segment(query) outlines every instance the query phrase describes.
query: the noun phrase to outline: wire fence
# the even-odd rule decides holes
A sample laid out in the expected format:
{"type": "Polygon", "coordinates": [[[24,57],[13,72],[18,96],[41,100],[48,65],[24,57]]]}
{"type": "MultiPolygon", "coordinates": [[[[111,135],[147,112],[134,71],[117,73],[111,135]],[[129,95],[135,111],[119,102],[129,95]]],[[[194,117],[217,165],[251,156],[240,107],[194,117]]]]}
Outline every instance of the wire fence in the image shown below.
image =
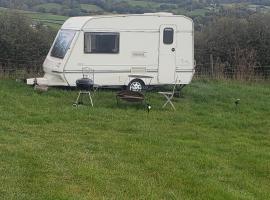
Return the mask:
{"type": "Polygon", "coordinates": [[[245,67],[241,66],[243,65],[235,66],[227,66],[223,64],[215,65],[210,64],[212,63],[208,63],[204,64],[197,64],[195,68],[196,73],[195,74],[195,78],[199,79],[203,78],[212,79],[220,79],[224,80],[229,79],[245,81],[269,81],[270,79],[270,66],[265,66],[245,67]]]}
{"type": "Polygon", "coordinates": [[[42,62],[38,61],[33,61],[19,60],[13,61],[15,60],[0,59],[0,78],[3,79],[24,79],[37,76],[43,75],[42,62]]]}
{"type": "MultiPolygon", "coordinates": [[[[270,80],[270,66],[261,66],[250,68],[252,67],[243,68],[243,66],[228,66],[223,64],[207,63],[202,64],[198,63],[195,68],[196,73],[195,74],[195,78],[200,79],[230,79],[248,81],[261,81],[270,80]]],[[[15,60],[6,60],[0,59],[0,79],[24,79],[33,77],[42,76],[43,74],[42,62],[38,61],[15,60]]]]}
{"type": "Polygon", "coordinates": [[[270,65],[266,66],[262,66],[256,59],[256,54],[254,51],[250,51],[245,49],[243,50],[239,49],[234,52],[233,53],[232,57],[227,58],[227,61],[222,60],[218,55],[218,52],[207,53],[207,49],[195,49],[196,59],[200,61],[196,65],[196,69],[195,78],[221,79],[229,79],[245,81],[264,81],[270,79],[270,65]]]}

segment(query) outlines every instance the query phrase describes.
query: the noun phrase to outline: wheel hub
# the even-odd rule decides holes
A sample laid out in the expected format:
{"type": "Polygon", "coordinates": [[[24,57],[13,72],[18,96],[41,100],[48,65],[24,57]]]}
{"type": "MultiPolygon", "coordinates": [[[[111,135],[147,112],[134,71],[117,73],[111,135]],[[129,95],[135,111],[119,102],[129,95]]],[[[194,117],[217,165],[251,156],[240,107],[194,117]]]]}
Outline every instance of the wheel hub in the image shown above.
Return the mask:
{"type": "Polygon", "coordinates": [[[142,85],[138,82],[133,82],[130,86],[130,90],[133,91],[141,91],[142,89],[142,85]]]}

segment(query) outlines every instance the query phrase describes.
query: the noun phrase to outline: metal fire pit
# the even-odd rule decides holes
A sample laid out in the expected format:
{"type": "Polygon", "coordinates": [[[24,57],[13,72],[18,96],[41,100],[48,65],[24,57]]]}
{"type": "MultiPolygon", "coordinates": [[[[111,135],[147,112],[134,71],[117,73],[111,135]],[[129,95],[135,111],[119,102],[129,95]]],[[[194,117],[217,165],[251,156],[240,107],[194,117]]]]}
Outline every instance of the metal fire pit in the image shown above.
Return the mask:
{"type": "Polygon", "coordinates": [[[145,96],[142,93],[134,91],[124,90],[126,91],[121,91],[116,94],[117,102],[117,104],[119,99],[129,102],[143,102],[145,100],[145,96]]]}

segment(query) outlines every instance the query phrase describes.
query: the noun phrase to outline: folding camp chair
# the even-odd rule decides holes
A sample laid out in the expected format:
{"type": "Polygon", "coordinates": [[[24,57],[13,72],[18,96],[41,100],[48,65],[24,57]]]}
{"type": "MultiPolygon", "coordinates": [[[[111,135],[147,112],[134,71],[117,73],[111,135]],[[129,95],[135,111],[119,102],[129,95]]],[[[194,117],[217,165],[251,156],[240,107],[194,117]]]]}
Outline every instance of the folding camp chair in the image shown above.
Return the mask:
{"type": "Polygon", "coordinates": [[[174,105],[173,106],[172,100],[174,96],[175,92],[178,79],[179,78],[176,78],[173,88],[173,89],[172,91],[164,92],[158,92],[158,93],[163,95],[166,99],[167,100],[162,107],[163,109],[169,102],[170,104],[175,111],[176,109],[174,105]]]}

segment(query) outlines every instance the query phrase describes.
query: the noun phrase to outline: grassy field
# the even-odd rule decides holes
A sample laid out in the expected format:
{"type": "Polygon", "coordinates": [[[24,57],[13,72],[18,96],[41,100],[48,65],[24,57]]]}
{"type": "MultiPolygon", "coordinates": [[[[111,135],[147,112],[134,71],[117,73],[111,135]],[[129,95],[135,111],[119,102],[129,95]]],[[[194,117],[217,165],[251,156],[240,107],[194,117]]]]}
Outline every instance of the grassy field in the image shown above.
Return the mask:
{"type": "Polygon", "coordinates": [[[47,12],[50,12],[51,9],[55,9],[59,10],[63,8],[65,8],[65,6],[60,5],[62,4],[54,3],[44,3],[46,4],[42,4],[35,6],[34,5],[34,9],[45,8],[43,9],[47,12]]]}
{"type": "MultiPolygon", "coordinates": [[[[18,12],[30,18],[34,21],[37,22],[41,22],[46,25],[47,25],[56,29],[59,29],[61,26],[65,21],[65,20],[69,18],[67,16],[55,15],[47,13],[31,12],[32,11],[15,10],[18,12]]],[[[0,15],[2,11],[3,12],[7,11],[7,9],[2,7],[0,7],[0,15]]]]}
{"type": "Polygon", "coordinates": [[[115,99],[115,91],[98,91],[94,96],[95,107],[82,106],[77,109],[71,106],[78,92],[50,88],[49,92],[40,94],[24,84],[9,80],[0,80],[0,183],[0,199],[150,199],[269,199],[270,184],[270,90],[269,83],[251,84],[235,82],[209,81],[195,81],[184,89],[181,98],[176,98],[174,102],[177,109],[176,113],[169,107],[161,109],[164,99],[154,92],[148,93],[147,97],[153,108],[148,115],[143,106],[123,103],[117,106],[115,99]],[[238,107],[233,103],[237,97],[241,99],[238,107]]]}
{"type": "Polygon", "coordinates": [[[22,13],[29,17],[34,21],[41,22],[46,25],[47,25],[56,29],[59,29],[61,26],[65,21],[65,20],[69,18],[67,16],[55,15],[46,13],[30,12],[24,12],[22,13]]]}
{"type": "Polygon", "coordinates": [[[130,1],[126,1],[132,6],[141,6],[147,8],[157,8],[162,4],[160,3],[148,1],[138,0],[128,0],[130,1]]]}
{"type": "Polygon", "coordinates": [[[94,12],[103,11],[103,9],[98,6],[91,4],[80,4],[81,8],[90,12],[94,12]]]}
{"type": "MultiPolygon", "coordinates": [[[[59,29],[61,26],[65,21],[65,20],[69,18],[68,16],[57,15],[48,13],[44,13],[28,11],[20,10],[15,10],[18,12],[30,18],[35,22],[40,22],[55,29],[59,29]]],[[[170,11],[176,14],[181,14],[191,16],[195,16],[204,15],[209,11],[206,9],[198,9],[191,11],[193,12],[188,12],[182,8],[177,8],[170,11]]],[[[131,6],[141,6],[149,8],[158,8],[161,4],[159,3],[143,1],[128,1],[131,6]]],[[[91,12],[96,12],[103,11],[105,15],[106,14],[112,14],[106,12],[101,8],[95,5],[91,4],[80,4],[81,8],[84,10],[91,12]]],[[[60,10],[62,7],[62,5],[55,3],[49,3],[45,4],[41,4],[36,6],[35,9],[42,8],[44,8],[46,12],[51,12],[49,11],[53,8],[60,10]]],[[[0,7],[0,13],[9,10],[6,8],[0,7]]]]}

